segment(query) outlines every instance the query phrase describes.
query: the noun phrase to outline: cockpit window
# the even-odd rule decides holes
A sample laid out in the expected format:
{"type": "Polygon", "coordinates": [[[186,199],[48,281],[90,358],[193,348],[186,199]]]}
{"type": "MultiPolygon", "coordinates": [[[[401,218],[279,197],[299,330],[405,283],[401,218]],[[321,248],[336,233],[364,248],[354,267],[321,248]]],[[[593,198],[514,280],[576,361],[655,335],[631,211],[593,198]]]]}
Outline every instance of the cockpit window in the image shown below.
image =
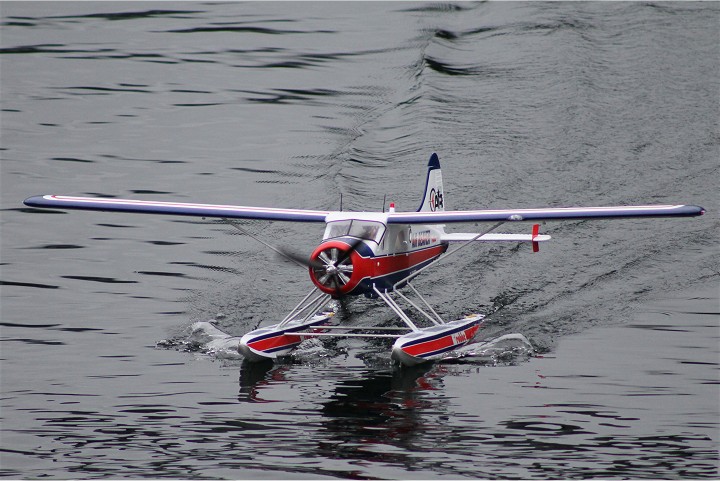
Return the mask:
{"type": "Polygon", "coordinates": [[[378,242],[384,232],[384,225],[378,222],[366,221],[358,221],[353,221],[348,235],[378,242]]]}
{"type": "Polygon", "coordinates": [[[347,235],[367,240],[371,240],[379,243],[385,231],[385,225],[379,222],[372,221],[350,220],[329,222],[326,231],[325,239],[333,238],[347,235]]]}
{"type": "Polygon", "coordinates": [[[325,238],[333,238],[343,236],[348,234],[350,227],[352,221],[340,221],[332,222],[328,223],[328,225],[325,238]]]}

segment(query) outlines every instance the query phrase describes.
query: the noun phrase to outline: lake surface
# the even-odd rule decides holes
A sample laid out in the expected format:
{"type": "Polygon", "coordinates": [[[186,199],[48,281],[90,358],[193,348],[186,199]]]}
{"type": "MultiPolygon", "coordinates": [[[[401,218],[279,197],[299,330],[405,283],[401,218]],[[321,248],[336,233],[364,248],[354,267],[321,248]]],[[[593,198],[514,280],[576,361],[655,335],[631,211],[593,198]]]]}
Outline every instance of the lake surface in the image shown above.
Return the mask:
{"type": "MultiPolygon", "coordinates": [[[[288,3],[4,2],[0,5],[1,183],[0,305],[1,411],[0,476],[7,478],[351,478],[355,479],[562,478],[717,478],[720,474],[720,299],[718,174],[720,170],[720,6],[716,3],[288,3]],[[480,312],[489,316],[477,342],[446,361],[407,370],[391,365],[389,343],[348,340],[304,343],[292,357],[271,365],[248,365],[220,340],[281,319],[309,289],[307,274],[222,222],[165,217],[30,209],[21,204],[27,196],[48,193],[314,209],[338,209],[342,193],[345,210],[381,210],[384,197],[401,211],[417,208],[428,159],[433,151],[441,156],[448,209],[686,203],[705,206],[708,214],[699,218],[547,223],[540,230],[554,237],[535,255],[528,246],[484,245],[439,265],[416,283],[445,318],[480,312]]],[[[300,225],[248,221],[241,224],[273,244],[309,254],[318,243],[322,229],[300,225]]],[[[392,323],[393,315],[377,302],[354,298],[340,314],[344,323],[392,323]]],[[[530,225],[511,225],[504,232],[529,232],[530,225]]]]}

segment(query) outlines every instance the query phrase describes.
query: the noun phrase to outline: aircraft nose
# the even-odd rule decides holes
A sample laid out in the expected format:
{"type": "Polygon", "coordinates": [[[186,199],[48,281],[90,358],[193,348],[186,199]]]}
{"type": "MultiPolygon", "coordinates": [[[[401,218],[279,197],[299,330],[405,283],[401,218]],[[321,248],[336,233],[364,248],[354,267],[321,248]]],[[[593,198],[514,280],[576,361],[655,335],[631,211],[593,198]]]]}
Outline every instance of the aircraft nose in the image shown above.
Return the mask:
{"type": "Polygon", "coordinates": [[[351,280],[354,268],[352,258],[353,248],[345,243],[337,241],[325,243],[320,245],[311,255],[311,266],[309,269],[311,279],[318,288],[324,292],[332,295],[335,297],[339,297],[347,293],[349,289],[348,285],[351,280]]]}

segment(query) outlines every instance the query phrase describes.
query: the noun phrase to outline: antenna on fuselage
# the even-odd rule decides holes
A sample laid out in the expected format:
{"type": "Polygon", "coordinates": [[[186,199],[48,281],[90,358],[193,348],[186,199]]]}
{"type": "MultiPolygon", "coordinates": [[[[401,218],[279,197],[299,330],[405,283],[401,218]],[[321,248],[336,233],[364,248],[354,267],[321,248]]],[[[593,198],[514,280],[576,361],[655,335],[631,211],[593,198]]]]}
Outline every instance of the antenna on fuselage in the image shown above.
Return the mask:
{"type": "Polygon", "coordinates": [[[382,208],[382,212],[385,213],[386,194],[384,194],[382,208]]]}
{"type": "Polygon", "coordinates": [[[342,211],[343,211],[343,195],[344,194],[340,193],[340,206],[339,210],[342,211]]]}

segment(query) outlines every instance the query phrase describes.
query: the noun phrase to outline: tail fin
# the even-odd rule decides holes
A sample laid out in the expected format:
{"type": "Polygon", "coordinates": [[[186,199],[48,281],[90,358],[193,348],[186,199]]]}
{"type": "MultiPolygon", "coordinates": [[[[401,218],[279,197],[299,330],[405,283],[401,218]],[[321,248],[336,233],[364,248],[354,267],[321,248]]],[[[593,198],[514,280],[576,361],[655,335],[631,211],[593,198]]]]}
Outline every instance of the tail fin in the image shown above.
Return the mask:
{"type": "Polygon", "coordinates": [[[428,165],[428,169],[424,194],[422,202],[417,212],[429,212],[444,211],[444,195],[441,170],[439,159],[436,153],[432,153],[428,165]]]}

